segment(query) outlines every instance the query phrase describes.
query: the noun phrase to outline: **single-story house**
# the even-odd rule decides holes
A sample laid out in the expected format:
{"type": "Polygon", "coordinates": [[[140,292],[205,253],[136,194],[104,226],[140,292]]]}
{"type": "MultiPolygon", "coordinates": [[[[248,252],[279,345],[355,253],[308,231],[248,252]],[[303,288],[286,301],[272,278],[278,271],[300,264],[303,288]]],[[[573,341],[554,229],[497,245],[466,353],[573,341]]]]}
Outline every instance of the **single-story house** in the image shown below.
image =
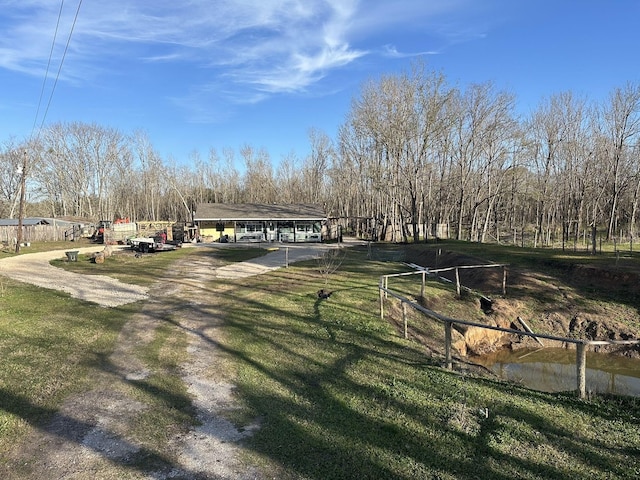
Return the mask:
{"type": "Polygon", "coordinates": [[[221,241],[240,242],[244,241],[293,242],[321,242],[327,219],[323,206],[315,204],[236,204],[202,203],[197,205],[193,217],[193,222],[197,225],[200,237],[206,241],[221,241]]]}

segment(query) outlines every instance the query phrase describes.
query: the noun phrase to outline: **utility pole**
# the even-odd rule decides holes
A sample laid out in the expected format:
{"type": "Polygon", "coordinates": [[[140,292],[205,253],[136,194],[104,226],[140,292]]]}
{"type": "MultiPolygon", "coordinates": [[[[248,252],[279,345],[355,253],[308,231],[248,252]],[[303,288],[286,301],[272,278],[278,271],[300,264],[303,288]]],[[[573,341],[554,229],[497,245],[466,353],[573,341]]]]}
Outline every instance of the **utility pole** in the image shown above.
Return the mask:
{"type": "Polygon", "coordinates": [[[15,251],[17,255],[20,251],[20,246],[22,242],[23,237],[22,233],[23,229],[24,207],[26,195],[25,191],[26,189],[26,181],[27,159],[27,150],[24,151],[23,161],[21,169],[21,190],[19,208],[19,217],[15,251]]]}

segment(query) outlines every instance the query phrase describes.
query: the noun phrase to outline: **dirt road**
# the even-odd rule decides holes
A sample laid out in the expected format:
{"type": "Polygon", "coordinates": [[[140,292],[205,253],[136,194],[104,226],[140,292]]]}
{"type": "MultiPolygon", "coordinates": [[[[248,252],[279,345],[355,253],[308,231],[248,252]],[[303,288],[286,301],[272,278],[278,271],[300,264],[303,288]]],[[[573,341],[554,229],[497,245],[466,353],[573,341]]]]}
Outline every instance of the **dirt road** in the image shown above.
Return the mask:
{"type": "MultiPolygon", "coordinates": [[[[59,258],[66,258],[65,250],[52,251],[21,255],[0,260],[0,274],[21,282],[29,283],[40,287],[54,289],[69,293],[72,297],[95,303],[104,307],[113,307],[149,298],[148,288],[124,283],[114,278],[101,275],[84,275],[63,270],[50,265],[50,261],[59,258]]],[[[323,251],[334,247],[321,244],[306,244],[302,245],[285,245],[274,248],[266,255],[244,262],[209,268],[206,272],[207,278],[214,277],[233,279],[262,274],[272,270],[284,267],[290,263],[315,258],[323,251]]],[[[103,250],[100,246],[75,249],[81,254],[91,253],[103,250]]],[[[217,244],[213,246],[200,244],[197,248],[234,248],[233,244],[217,244]]],[[[127,248],[115,246],[115,250],[127,248]]],[[[192,247],[189,243],[186,247],[192,247]]]]}
{"type": "MultiPolygon", "coordinates": [[[[51,260],[66,257],[64,249],[55,251],[27,254],[6,258],[0,260],[0,274],[21,282],[29,283],[40,287],[58,290],[69,293],[72,297],[96,303],[104,307],[113,307],[141,300],[148,299],[148,288],[140,286],[122,283],[117,279],[101,275],[83,275],[63,270],[50,265],[51,260]]],[[[102,251],[102,246],[73,249],[82,254],[102,251]]]]}
{"type": "MultiPolygon", "coordinates": [[[[141,312],[129,321],[120,333],[114,351],[108,359],[109,368],[92,379],[92,389],[69,397],[45,428],[34,428],[27,439],[10,454],[10,463],[0,466],[0,477],[8,479],[42,478],[61,479],[123,479],[261,479],[258,470],[241,462],[242,440],[260,426],[253,424],[236,427],[224,418],[225,412],[236,408],[232,392],[235,388],[220,376],[216,343],[217,333],[222,324],[222,314],[217,311],[214,297],[206,282],[213,277],[234,278],[262,273],[284,266],[288,263],[317,256],[321,245],[304,248],[284,247],[250,262],[224,266],[211,256],[188,256],[173,265],[174,280],[168,291],[166,285],[149,288],[128,285],[106,276],[82,275],[61,270],[50,265],[49,260],[66,257],[63,251],[21,255],[0,261],[0,273],[16,280],[67,292],[74,297],[109,307],[141,300],[145,302],[141,312]],[[152,455],[136,442],[131,430],[135,417],[151,407],[135,397],[132,382],[144,381],[152,372],[135,353],[154,339],[156,328],[167,319],[179,326],[189,337],[188,360],[182,367],[182,379],[188,387],[199,425],[188,432],[169,439],[167,451],[152,455]],[[131,467],[151,455],[155,467],[131,467]]],[[[95,247],[80,249],[80,253],[95,251],[95,247]]]]}

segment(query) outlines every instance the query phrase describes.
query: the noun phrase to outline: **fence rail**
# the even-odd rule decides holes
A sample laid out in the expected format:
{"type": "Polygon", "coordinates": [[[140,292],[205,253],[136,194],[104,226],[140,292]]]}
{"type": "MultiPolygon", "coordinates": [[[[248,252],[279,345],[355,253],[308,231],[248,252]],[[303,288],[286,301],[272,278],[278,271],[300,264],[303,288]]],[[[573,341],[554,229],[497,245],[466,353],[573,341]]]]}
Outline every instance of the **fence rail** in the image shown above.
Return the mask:
{"type": "Polygon", "coordinates": [[[432,269],[427,268],[414,264],[409,263],[407,265],[417,270],[396,274],[383,275],[380,279],[384,279],[384,287],[386,288],[388,284],[388,278],[415,275],[421,275],[421,296],[424,297],[424,291],[426,283],[426,277],[430,275],[435,275],[440,280],[453,283],[450,279],[437,275],[440,273],[450,271],[455,271],[455,282],[457,294],[460,296],[462,289],[472,293],[476,293],[480,296],[484,297],[484,295],[475,292],[470,288],[463,286],[460,282],[459,270],[481,268],[502,268],[503,273],[502,280],[502,294],[506,295],[507,270],[505,264],[485,264],[460,266],[432,269]]]}
{"type": "Polygon", "coordinates": [[[381,276],[379,282],[380,316],[384,321],[384,300],[389,296],[395,298],[401,302],[403,319],[404,337],[408,338],[408,330],[406,309],[407,305],[425,315],[443,323],[445,330],[444,334],[445,340],[445,365],[446,369],[452,369],[452,328],[454,324],[474,327],[531,337],[537,339],[544,339],[576,344],[577,393],[580,398],[586,398],[586,347],[590,345],[632,345],[639,344],[640,340],[623,340],[617,341],[611,340],[605,341],[570,338],[487,325],[475,322],[450,318],[429,309],[388,288],[388,278],[410,275],[422,274],[422,287],[421,294],[424,298],[424,277],[427,271],[422,271],[385,275],[381,276]]]}

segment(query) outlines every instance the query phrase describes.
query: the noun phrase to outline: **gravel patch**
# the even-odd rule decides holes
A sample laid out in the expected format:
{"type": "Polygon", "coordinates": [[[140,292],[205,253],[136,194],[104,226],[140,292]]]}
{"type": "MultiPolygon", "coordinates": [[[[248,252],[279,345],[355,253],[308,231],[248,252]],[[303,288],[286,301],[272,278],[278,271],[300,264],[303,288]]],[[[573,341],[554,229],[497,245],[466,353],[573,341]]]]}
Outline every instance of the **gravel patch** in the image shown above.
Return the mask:
{"type": "MultiPolygon", "coordinates": [[[[237,278],[264,273],[301,260],[317,258],[327,246],[319,245],[284,246],[254,260],[221,267],[213,256],[186,257],[172,266],[172,282],[159,284],[149,288],[126,284],[106,276],[76,274],[51,266],[50,260],[65,257],[65,250],[22,255],[0,260],[0,275],[46,288],[64,291],[72,296],[107,308],[143,300],[143,308],[121,330],[114,350],[107,360],[109,367],[92,378],[92,389],[70,396],[45,428],[35,429],[8,457],[9,461],[0,467],[0,477],[8,479],[52,478],[61,479],[185,479],[246,480],[263,478],[258,469],[243,462],[243,441],[260,427],[258,422],[236,427],[224,415],[239,407],[234,396],[235,386],[224,380],[217,342],[225,314],[216,309],[215,292],[207,283],[211,278],[237,278]],[[168,450],[153,458],[170,467],[154,471],[133,470],[128,466],[132,460],[149,452],[136,442],[130,430],[137,416],[150,407],[131,397],[131,382],[142,381],[151,373],[135,353],[155,338],[155,329],[167,319],[182,329],[188,334],[188,359],[181,367],[181,375],[191,397],[199,425],[184,434],[177,434],[168,440],[168,450]]],[[[81,254],[99,251],[101,246],[77,249],[81,254]]]]}
{"type": "Polygon", "coordinates": [[[174,281],[147,289],[124,284],[108,277],[73,274],[51,266],[48,261],[65,256],[64,251],[21,255],[0,262],[0,274],[46,288],[62,290],[76,297],[108,307],[145,299],[143,309],[125,325],[119,335],[114,351],[107,360],[108,368],[93,376],[91,389],[69,396],[47,426],[32,431],[26,440],[8,455],[9,461],[0,467],[0,477],[7,479],[53,478],[58,479],[118,479],[127,478],[160,480],[169,479],[262,479],[257,469],[241,462],[242,441],[257,428],[257,424],[237,427],[225,418],[225,413],[238,407],[234,395],[235,385],[220,381],[217,343],[215,339],[223,318],[215,310],[215,298],[205,284],[213,275],[218,261],[205,255],[194,261],[188,258],[178,261],[173,267],[174,281]],[[133,470],[127,465],[149,452],[136,441],[130,430],[135,423],[136,416],[146,411],[149,406],[132,397],[131,382],[143,380],[151,373],[135,353],[155,338],[155,330],[168,318],[188,333],[188,359],[181,367],[181,375],[191,397],[199,426],[169,439],[167,450],[151,456],[166,466],[152,471],[133,470]],[[100,301],[106,289],[110,290],[110,300],[100,301]]]}
{"type": "MultiPolygon", "coordinates": [[[[148,298],[148,288],[141,286],[123,283],[114,278],[101,275],[84,275],[63,270],[48,264],[52,260],[66,257],[64,249],[59,251],[44,252],[27,254],[6,258],[0,260],[0,274],[15,280],[35,285],[39,287],[63,291],[76,298],[95,303],[102,307],[114,307],[134,302],[148,298]]],[[[94,252],[102,250],[101,246],[76,249],[82,254],[94,252]]]]}

